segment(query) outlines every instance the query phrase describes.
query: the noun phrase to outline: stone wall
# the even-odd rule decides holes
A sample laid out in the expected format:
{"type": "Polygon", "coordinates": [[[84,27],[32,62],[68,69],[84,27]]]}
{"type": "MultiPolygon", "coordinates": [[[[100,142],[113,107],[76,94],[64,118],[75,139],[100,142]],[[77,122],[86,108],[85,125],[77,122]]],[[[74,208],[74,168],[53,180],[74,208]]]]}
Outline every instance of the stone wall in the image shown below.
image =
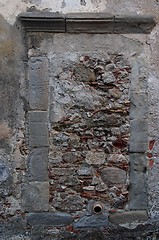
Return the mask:
{"type": "MultiPolygon", "coordinates": [[[[158,239],[158,190],[158,74],[158,19],[157,14],[159,5],[157,1],[148,2],[142,1],[129,2],[124,0],[116,2],[98,1],[38,1],[17,1],[12,2],[8,1],[0,1],[1,24],[0,49],[1,81],[0,96],[1,100],[0,129],[0,197],[1,223],[0,227],[1,239],[132,239],[158,239]],[[107,34],[105,29],[105,34],[86,33],[76,34],[72,32],[79,20],[68,14],[69,33],[44,33],[25,31],[25,27],[17,15],[27,12],[32,16],[35,12],[42,15],[57,11],[64,13],[71,12],[108,12],[113,14],[109,19],[110,33],[112,26],[110,22],[115,19],[119,21],[116,34],[107,34]],[[146,15],[154,15],[156,20],[156,26],[143,34],[144,24],[137,33],[131,33],[132,21],[131,14],[146,15]],[[119,25],[123,20],[127,19],[127,24],[119,25]],[[128,31],[123,32],[123,27],[127,27],[128,31]]],[[[90,25],[84,25],[84,30],[90,25]]],[[[62,17],[64,24],[66,19],[62,17]]]]}

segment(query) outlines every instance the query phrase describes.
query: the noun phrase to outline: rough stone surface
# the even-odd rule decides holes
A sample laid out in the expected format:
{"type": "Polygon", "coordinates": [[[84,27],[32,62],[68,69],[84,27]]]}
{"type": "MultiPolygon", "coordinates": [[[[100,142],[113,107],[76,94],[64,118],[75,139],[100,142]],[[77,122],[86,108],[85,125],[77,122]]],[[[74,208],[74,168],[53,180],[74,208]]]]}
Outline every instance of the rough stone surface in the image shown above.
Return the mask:
{"type": "Polygon", "coordinates": [[[63,226],[71,224],[73,221],[73,217],[69,214],[61,212],[54,212],[50,213],[29,213],[27,219],[27,221],[29,225],[34,226],[39,225],[39,226],[43,225],[48,226],[63,226]]]}
{"type": "MultiPolygon", "coordinates": [[[[50,202],[52,206],[61,211],[65,210],[75,213],[75,209],[81,211],[85,206],[84,202],[93,199],[104,200],[109,206],[109,208],[119,207],[124,208],[128,197],[127,192],[123,189],[127,189],[128,163],[125,159],[128,155],[129,125],[129,78],[131,67],[123,55],[110,54],[99,51],[95,51],[91,39],[92,51],[81,51],[79,43],[75,47],[79,52],[72,53],[72,47],[65,50],[61,53],[61,49],[57,45],[56,52],[48,52],[50,68],[50,94],[49,117],[51,127],[50,131],[49,176],[51,185],[50,190],[51,197],[50,202]],[[116,159],[108,161],[116,153],[121,154],[120,161],[116,159]],[[106,169],[108,177],[108,179],[105,178],[102,169],[106,169]],[[86,170],[82,174],[82,169],[86,170]],[[114,186],[114,190],[110,189],[114,186]]],[[[74,38],[77,36],[72,35],[71,44],[75,45],[74,38]]],[[[33,39],[34,34],[28,36],[33,39]]],[[[87,36],[83,36],[85,40],[87,36]]],[[[101,39],[97,39],[100,43],[101,39]]]]}
{"type": "Polygon", "coordinates": [[[29,212],[35,212],[48,211],[49,207],[49,186],[48,182],[39,182],[35,181],[37,182],[31,182],[22,186],[22,206],[24,211],[29,212]]]}

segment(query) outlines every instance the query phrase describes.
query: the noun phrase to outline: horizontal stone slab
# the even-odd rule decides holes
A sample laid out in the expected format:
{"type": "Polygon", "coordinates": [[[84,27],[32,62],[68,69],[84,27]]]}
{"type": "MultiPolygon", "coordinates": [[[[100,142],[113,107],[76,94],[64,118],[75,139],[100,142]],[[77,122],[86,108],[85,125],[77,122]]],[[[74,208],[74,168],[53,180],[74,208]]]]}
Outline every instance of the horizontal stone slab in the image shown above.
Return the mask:
{"type": "Polygon", "coordinates": [[[24,28],[28,31],[36,31],[36,32],[40,31],[78,33],[136,33],[150,33],[155,25],[155,20],[153,16],[135,15],[131,16],[127,15],[120,16],[116,15],[117,16],[106,13],[82,13],[68,14],[64,15],[57,13],[49,13],[37,11],[33,12],[26,13],[19,15],[20,20],[22,23],[24,28]]]}
{"type": "Polygon", "coordinates": [[[23,23],[23,27],[28,31],[36,31],[34,32],[43,31],[49,31],[51,30],[53,32],[65,32],[65,18],[62,14],[56,13],[42,12],[38,11],[36,12],[28,12],[20,15],[19,17],[22,23],[23,23]]]}
{"type": "Polygon", "coordinates": [[[120,212],[110,213],[109,215],[109,219],[111,223],[118,224],[124,224],[136,222],[146,222],[148,219],[148,215],[146,211],[128,211],[126,212],[120,212]]]}
{"type": "Polygon", "coordinates": [[[106,214],[94,214],[90,215],[87,215],[80,218],[74,225],[75,228],[97,228],[104,227],[108,226],[108,215],[106,214]]]}
{"type": "Polygon", "coordinates": [[[51,226],[65,226],[71,224],[73,221],[73,217],[69,214],[61,212],[44,212],[42,213],[29,213],[27,217],[27,223],[32,226],[40,225],[51,226]]]}

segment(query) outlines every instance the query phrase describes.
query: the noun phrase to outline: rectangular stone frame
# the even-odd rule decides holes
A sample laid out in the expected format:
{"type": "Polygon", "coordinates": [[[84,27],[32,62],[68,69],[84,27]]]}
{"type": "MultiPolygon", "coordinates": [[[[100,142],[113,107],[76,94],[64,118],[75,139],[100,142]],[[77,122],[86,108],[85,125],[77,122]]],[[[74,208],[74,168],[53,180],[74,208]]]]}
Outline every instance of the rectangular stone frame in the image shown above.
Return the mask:
{"type": "MultiPolygon", "coordinates": [[[[49,213],[49,185],[47,173],[48,155],[48,133],[47,118],[48,114],[47,110],[48,102],[48,73],[47,71],[48,65],[46,57],[32,57],[28,62],[28,80],[29,84],[28,93],[29,105],[30,109],[27,116],[28,128],[29,162],[28,183],[24,184],[22,191],[22,203],[24,211],[28,213],[28,224],[35,225],[39,224],[39,215],[41,219],[41,224],[47,225],[62,226],[70,224],[74,219],[68,214],[49,213]],[[36,193],[30,196],[30,191],[36,193]],[[37,195],[36,190],[39,190],[37,195]]],[[[41,32],[64,33],[82,33],[107,34],[142,33],[149,34],[155,25],[155,20],[153,16],[143,16],[137,15],[129,16],[118,16],[102,13],[91,13],[69,14],[65,15],[56,13],[36,12],[23,13],[19,17],[22,28],[25,32],[41,32]]],[[[141,89],[140,93],[136,93],[136,87],[138,83],[139,73],[139,63],[136,62],[132,68],[131,96],[130,121],[130,129],[131,133],[130,144],[130,179],[129,206],[130,210],[135,210],[135,212],[133,220],[139,220],[140,217],[143,218],[142,210],[147,210],[147,196],[146,177],[145,173],[146,169],[145,152],[147,149],[147,122],[146,118],[141,119],[148,107],[146,88],[141,89]],[[146,100],[139,105],[138,104],[134,110],[133,105],[137,103],[136,98],[146,100]],[[136,117],[131,118],[131,113],[136,117]]],[[[110,214],[110,221],[115,222],[117,217],[120,223],[120,212],[115,216],[110,214]]],[[[129,214],[128,211],[123,214],[129,214]]]]}

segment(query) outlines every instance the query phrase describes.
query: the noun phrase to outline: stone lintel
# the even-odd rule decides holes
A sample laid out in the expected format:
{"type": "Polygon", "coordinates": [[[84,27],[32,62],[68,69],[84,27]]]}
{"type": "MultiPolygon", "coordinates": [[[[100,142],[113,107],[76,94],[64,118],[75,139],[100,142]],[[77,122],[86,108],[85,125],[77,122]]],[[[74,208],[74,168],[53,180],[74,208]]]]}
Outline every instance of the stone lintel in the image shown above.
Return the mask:
{"type": "Polygon", "coordinates": [[[115,22],[114,33],[150,33],[153,28],[155,25],[155,21],[153,16],[147,16],[139,15],[135,14],[137,15],[119,15],[115,16],[115,22]]]}
{"type": "Polygon", "coordinates": [[[23,26],[28,32],[32,31],[37,32],[41,31],[42,32],[54,32],[83,33],[141,33],[150,33],[156,23],[154,17],[149,15],[125,15],[117,16],[106,13],[79,13],[69,14],[63,15],[58,13],[44,12],[37,11],[35,12],[31,12],[18,15],[21,22],[23,26]]]}
{"type": "Polygon", "coordinates": [[[92,13],[85,13],[79,14],[79,13],[77,14],[70,14],[66,15],[66,32],[71,33],[113,33],[114,27],[114,16],[109,14],[107,14],[101,13],[103,14],[96,13],[98,14],[92,13]]]}
{"type": "Polygon", "coordinates": [[[29,32],[40,32],[38,31],[47,32],[49,31],[54,32],[65,32],[65,16],[61,15],[63,14],[56,13],[44,12],[36,11],[34,12],[29,12],[22,14],[20,14],[19,18],[22,23],[24,28],[29,32]]]}

